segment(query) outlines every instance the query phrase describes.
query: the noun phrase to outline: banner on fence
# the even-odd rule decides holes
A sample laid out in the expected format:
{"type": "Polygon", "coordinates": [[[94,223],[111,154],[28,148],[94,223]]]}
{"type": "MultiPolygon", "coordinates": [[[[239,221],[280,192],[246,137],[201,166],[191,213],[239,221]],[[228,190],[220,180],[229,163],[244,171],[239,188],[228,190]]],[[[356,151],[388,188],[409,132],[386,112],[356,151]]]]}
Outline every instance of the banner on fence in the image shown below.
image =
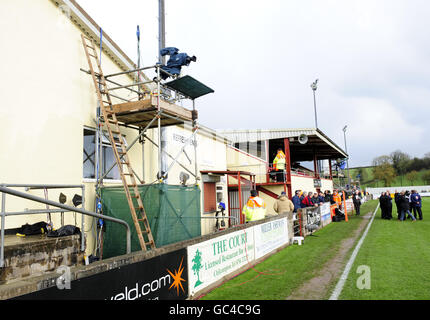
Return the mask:
{"type": "Polygon", "coordinates": [[[282,246],[287,244],[289,240],[288,235],[288,230],[287,217],[282,219],[270,221],[266,223],[255,226],[254,227],[255,255],[255,259],[258,259],[269,253],[274,250],[282,246]]]}
{"type": "Polygon", "coordinates": [[[325,202],[320,206],[321,220],[322,221],[324,221],[328,219],[331,219],[330,203],[329,202],[325,202]]]}
{"type": "MultiPolygon", "coordinates": [[[[15,299],[34,300],[134,300],[185,300],[188,296],[188,286],[186,249],[184,248],[176,251],[154,257],[150,259],[119,267],[75,280],[59,285],[42,290],[18,297],[15,299]]],[[[65,280],[70,279],[66,272],[70,272],[68,267],[63,266],[65,270],[62,276],[65,280]]]]}
{"type": "Polygon", "coordinates": [[[188,247],[189,279],[189,292],[191,296],[196,292],[201,290],[225,276],[254,260],[254,239],[253,228],[248,228],[205,241],[188,247]]]}

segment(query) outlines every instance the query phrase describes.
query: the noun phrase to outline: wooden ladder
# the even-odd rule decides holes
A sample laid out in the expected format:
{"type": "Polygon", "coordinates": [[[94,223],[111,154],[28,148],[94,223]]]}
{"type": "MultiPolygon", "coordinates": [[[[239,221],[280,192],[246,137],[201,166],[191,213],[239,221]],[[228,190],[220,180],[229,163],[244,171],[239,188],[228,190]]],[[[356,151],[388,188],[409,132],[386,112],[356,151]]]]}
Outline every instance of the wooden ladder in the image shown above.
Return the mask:
{"type": "Polygon", "coordinates": [[[146,252],[148,245],[151,249],[155,248],[155,243],[153,237],[144,207],[143,202],[136,183],[136,178],[129,159],[123,137],[120,132],[118,121],[115,113],[113,110],[112,102],[106,82],[102,72],[100,63],[95,48],[95,44],[93,40],[81,34],[82,41],[90,70],[105,124],[108,130],[109,137],[124,188],[126,196],[142,250],[146,252]],[[117,149],[116,142],[114,138],[115,133],[119,138],[120,150],[117,149]],[[98,72],[96,76],[93,66],[93,60],[97,63],[98,72]],[[136,207],[133,200],[137,202],[136,207]],[[145,240],[144,234],[148,240],[145,240]]]}

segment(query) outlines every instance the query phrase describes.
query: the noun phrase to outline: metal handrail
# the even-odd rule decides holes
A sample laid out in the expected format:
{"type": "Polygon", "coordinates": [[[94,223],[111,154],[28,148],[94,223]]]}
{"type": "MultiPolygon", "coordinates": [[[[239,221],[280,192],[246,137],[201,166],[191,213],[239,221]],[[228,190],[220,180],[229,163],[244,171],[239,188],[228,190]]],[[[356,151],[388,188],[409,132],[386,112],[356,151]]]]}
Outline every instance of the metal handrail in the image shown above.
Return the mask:
{"type": "MultiPolygon", "coordinates": [[[[31,195],[18,191],[5,187],[5,185],[0,185],[0,192],[2,193],[1,220],[1,239],[0,262],[0,267],[4,267],[4,235],[5,217],[10,215],[14,215],[15,213],[10,214],[6,212],[5,207],[5,198],[6,194],[10,194],[19,197],[60,208],[70,212],[77,212],[86,215],[118,223],[123,225],[126,227],[127,253],[131,253],[131,234],[129,225],[123,220],[111,217],[70,206],[46,199],[31,195]]],[[[82,237],[84,237],[84,232],[85,231],[81,230],[82,237]]],[[[24,185],[18,185],[21,187],[27,187],[24,185]]],[[[30,210],[28,213],[32,213],[30,210]]]]}

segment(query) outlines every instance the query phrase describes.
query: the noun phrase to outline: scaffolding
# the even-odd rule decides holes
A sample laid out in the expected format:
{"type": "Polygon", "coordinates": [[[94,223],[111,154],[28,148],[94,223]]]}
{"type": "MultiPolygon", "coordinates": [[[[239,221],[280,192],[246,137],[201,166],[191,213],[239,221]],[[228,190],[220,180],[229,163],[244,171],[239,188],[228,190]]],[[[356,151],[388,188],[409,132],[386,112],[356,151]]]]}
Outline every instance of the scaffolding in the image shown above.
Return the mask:
{"type": "Polygon", "coordinates": [[[178,161],[180,155],[185,152],[184,148],[193,141],[199,129],[197,121],[198,115],[195,105],[195,99],[214,91],[190,76],[179,77],[170,74],[162,69],[163,65],[159,63],[150,66],[104,75],[101,68],[101,64],[95,49],[95,44],[92,39],[82,35],[82,41],[88,62],[89,70],[81,69],[84,73],[91,74],[96,91],[98,100],[96,126],[97,124],[95,161],[97,165],[96,176],[96,209],[101,210],[99,202],[101,198],[100,189],[103,185],[103,180],[115,166],[115,163],[105,172],[101,175],[100,168],[102,152],[100,152],[103,137],[108,138],[112,147],[132,216],[142,250],[155,249],[155,244],[139,191],[137,181],[144,185],[144,179],[139,178],[131,165],[127,153],[139,140],[142,144],[147,140],[158,148],[158,168],[155,183],[165,183],[168,173],[176,163],[194,177],[194,186],[198,185],[197,145],[193,142],[194,154],[194,172],[178,161]],[[161,127],[190,123],[192,130],[191,136],[184,141],[184,145],[175,157],[171,155],[161,147],[161,127]],[[138,135],[127,147],[124,143],[124,139],[118,127],[123,126],[138,130],[138,135]],[[184,99],[192,99],[192,110],[185,109],[175,103],[184,99]],[[135,97],[129,99],[113,94],[112,91],[124,89],[135,97]],[[123,75],[131,77],[134,81],[129,84],[121,84],[114,78],[123,75]],[[158,133],[158,143],[154,142],[147,134],[148,129],[156,129],[158,133]],[[151,69],[155,70],[156,76],[151,81],[141,72],[151,69]],[[162,159],[164,155],[168,156],[172,161],[164,172],[162,159]],[[162,72],[174,79],[170,82],[162,83],[162,72]],[[113,105],[112,97],[124,102],[113,105]],[[103,131],[103,127],[107,128],[108,137],[103,131]],[[173,91],[175,95],[168,95],[168,91],[173,91]],[[97,66],[97,72],[93,66],[94,61],[97,66]]]}

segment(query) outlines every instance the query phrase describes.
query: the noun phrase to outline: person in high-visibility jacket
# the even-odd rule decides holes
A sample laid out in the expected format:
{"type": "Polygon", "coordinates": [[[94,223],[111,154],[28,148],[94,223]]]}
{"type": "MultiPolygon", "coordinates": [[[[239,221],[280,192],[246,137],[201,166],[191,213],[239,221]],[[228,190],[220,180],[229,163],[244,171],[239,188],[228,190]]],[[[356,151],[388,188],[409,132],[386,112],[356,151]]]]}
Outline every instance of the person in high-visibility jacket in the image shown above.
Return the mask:
{"type": "Polygon", "coordinates": [[[264,200],[262,198],[258,197],[258,194],[256,190],[251,190],[251,196],[248,200],[247,204],[243,207],[242,214],[244,214],[246,219],[246,222],[260,220],[260,219],[264,219],[266,214],[266,204],[264,200]]]}
{"type": "Polygon", "coordinates": [[[334,190],[333,195],[333,199],[332,204],[336,203],[339,207],[340,208],[342,204],[342,200],[340,195],[339,194],[337,190],[334,190]]]}
{"type": "Polygon", "coordinates": [[[281,148],[278,148],[276,157],[275,158],[273,161],[273,170],[276,171],[276,181],[279,182],[283,182],[284,180],[284,172],[286,168],[286,157],[284,153],[281,148]]]}

